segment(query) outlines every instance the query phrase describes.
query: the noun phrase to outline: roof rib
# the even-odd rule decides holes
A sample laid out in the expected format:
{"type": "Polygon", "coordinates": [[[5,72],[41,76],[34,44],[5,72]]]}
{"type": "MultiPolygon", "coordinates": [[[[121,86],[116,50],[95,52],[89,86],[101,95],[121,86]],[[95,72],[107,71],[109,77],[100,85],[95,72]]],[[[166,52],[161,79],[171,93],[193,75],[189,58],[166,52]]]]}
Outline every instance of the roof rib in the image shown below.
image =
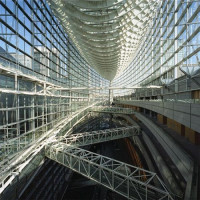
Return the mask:
{"type": "Polygon", "coordinates": [[[111,80],[128,66],[140,41],[153,17],[160,2],[160,0],[86,0],[48,0],[49,3],[54,13],[61,23],[80,52],[87,62],[105,78],[111,80]]]}

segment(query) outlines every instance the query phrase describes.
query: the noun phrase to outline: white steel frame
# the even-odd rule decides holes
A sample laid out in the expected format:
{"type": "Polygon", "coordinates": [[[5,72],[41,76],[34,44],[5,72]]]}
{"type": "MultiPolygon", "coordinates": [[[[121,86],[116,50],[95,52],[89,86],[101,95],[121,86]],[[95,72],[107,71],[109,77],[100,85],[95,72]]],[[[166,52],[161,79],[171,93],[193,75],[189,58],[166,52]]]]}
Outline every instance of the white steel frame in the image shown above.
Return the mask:
{"type": "Polygon", "coordinates": [[[65,138],[63,137],[57,139],[60,141],[61,141],[66,144],[76,146],[82,146],[92,144],[99,143],[107,141],[114,140],[122,138],[134,136],[138,136],[140,133],[140,127],[138,126],[128,126],[126,127],[115,128],[109,129],[96,131],[86,132],[70,135],[70,136],[65,138]]]}
{"type": "MultiPolygon", "coordinates": [[[[42,151],[45,145],[54,141],[57,141],[56,136],[60,136],[70,132],[67,130],[74,126],[79,120],[88,114],[90,105],[87,107],[78,111],[67,118],[62,120],[54,126],[54,128],[42,134],[39,138],[35,138],[35,140],[31,142],[30,140],[28,144],[21,149],[18,149],[22,151],[15,152],[17,151],[11,152],[14,154],[7,155],[5,159],[0,162],[0,194],[7,188],[18,175],[22,174],[24,169],[31,164],[32,160],[38,155],[41,154],[42,151]]],[[[8,143],[9,148],[16,150],[16,146],[20,147],[20,139],[14,139],[8,143]]],[[[92,106],[98,103],[94,103],[92,106]]]]}
{"type": "Polygon", "coordinates": [[[72,146],[62,143],[57,143],[55,144],[50,144],[45,146],[45,156],[73,170],[94,181],[116,192],[129,199],[134,200],[142,199],[163,200],[165,199],[170,200],[174,199],[166,188],[164,184],[155,173],[121,162],[80,148],[72,146]],[[159,187],[153,184],[154,180],[159,183],[159,187]]]}

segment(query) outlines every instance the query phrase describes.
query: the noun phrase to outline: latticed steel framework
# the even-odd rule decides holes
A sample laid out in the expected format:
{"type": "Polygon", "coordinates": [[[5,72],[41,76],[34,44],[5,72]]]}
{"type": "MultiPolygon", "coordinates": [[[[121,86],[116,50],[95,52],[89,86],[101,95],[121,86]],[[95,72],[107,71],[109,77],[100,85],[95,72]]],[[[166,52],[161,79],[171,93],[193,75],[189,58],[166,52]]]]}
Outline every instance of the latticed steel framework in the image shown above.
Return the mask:
{"type": "Polygon", "coordinates": [[[127,164],[104,156],[72,146],[61,143],[53,144],[45,146],[45,156],[77,172],[98,183],[103,185],[108,188],[130,199],[134,200],[138,199],[167,200],[171,200],[173,199],[163,183],[155,173],[136,167],[127,164]],[[153,185],[157,183],[157,186],[153,185]]]}
{"type": "Polygon", "coordinates": [[[83,57],[104,77],[111,80],[118,74],[128,66],[137,47],[141,38],[143,37],[147,27],[154,15],[160,1],[158,0],[135,0],[137,1],[129,0],[111,0],[107,1],[103,0],[98,1],[94,0],[48,0],[48,1],[56,16],[57,16],[77,47],[83,57]]]}
{"type": "Polygon", "coordinates": [[[96,131],[86,132],[70,135],[69,137],[65,137],[65,135],[62,137],[57,139],[60,141],[66,144],[74,146],[83,146],[87,145],[92,144],[114,140],[122,138],[134,136],[138,136],[140,133],[140,127],[138,126],[129,126],[125,127],[115,128],[109,129],[96,131]]]}

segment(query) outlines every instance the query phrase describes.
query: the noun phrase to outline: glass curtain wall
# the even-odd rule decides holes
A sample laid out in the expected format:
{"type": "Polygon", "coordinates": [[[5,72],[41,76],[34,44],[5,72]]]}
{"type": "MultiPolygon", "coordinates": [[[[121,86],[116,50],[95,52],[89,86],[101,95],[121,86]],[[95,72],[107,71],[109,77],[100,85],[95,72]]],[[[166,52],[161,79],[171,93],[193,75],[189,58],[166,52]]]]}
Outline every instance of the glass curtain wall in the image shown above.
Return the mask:
{"type": "MultiPolygon", "coordinates": [[[[120,76],[116,77],[112,83],[113,86],[137,86],[160,85],[164,83],[168,83],[178,78],[183,75],[182,71],[180,69],[181,67],[185,68],[186,73],[194,72],[200,69],[200,1],[192,0],[164,0],[158,10],[147,33],[143,35],[143,36],[137,51],[134,55],[132,62],[120,76]]],[[[129,93],[123,90],[121,91],[116,91],[114,95],[125,95],[129,93]]],[[[134,91],[129,91],[130,93],[134,91]]]]}
{"type": "Polygon", "coordinates": [[[109,82],[103,78],[92,69],[80,55],[53,14],[45,0],[1,0],[0,3],[0,142],[1,160],[5,156],[20,149],[24,142],[24,148],[31,140],[38,138],[44,133],[50,129],[58,122],[62,119],[83,107],[87,106],[93,101],[101,101],[106,97],[107,93],[103,91],[77,90],[69,90],[69,88],[86,87],[108,86],[109,82]],[[16,139],[20,140],[20,147],[11,148],[9,142],[16,139]]]}

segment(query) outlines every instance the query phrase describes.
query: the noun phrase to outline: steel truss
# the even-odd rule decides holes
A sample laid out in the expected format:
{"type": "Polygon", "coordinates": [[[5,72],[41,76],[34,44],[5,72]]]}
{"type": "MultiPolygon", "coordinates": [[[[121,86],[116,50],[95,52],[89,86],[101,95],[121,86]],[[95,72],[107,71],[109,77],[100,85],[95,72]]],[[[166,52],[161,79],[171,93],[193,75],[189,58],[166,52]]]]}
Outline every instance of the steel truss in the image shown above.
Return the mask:
{"type": "MultiPolygon", "coordinates": [[[[0,163],[0,194],[20,175],[24,176],[23,175],[24,171],[26,167],[30,167],[30,165],[36,156],[41,154],[41,152],[46,144],[51,143],[53,142],[51,141],[57,141],[56,136],[66,135],[66,133],[68,134],[70,129],[83,118],[88,114],[90,105],[87,107],[71,115],[67,118],[62,120],[54,126],[54,128],[44,133],[38,138],[35,137],[34,140],[27,140],[33,137],[27,138],[26,139],[26,135],[25,135],[11,141],[5,145],[13,152],[8,155],[4,155],[6,156],[0,163]],[[27,145],[23,146],[24,143],[21,144],[22,141],[25,141],[26,144],[27,145]],[[18,152],[14,151],[17,148],[15,147],[19,147],[18,152]]],[[[4,156],[3,148],[3,144],[0,144],[0,150],[1,156],[4,156]]],[[[96,105],[97,103],[93,104],[96,105]]]]}
{"type": "Polygon", "coordinates": [[[155,173],[133,166],[127,164],[104,156],[99,155],[95,153],[87,151],[83,149],[65,144],[60,142],[60,143],[45,145],[45,156],[81,174],[90,179],[95,181],[100,184],[116,192],[129,199],[134,199],[132,200],[141,199],[150,199],[154,200],[173,199],[163,183],[155,173]],[[158,183],[159,187],[154,185],[154,181],[158,183]]]}
{"type": "Polygon", "coordinates": [[[125,114],[135,114],[135,111],[131,109],[127,108],[114,107],[104,106],[94,106],[96,107],[92,107],[91,110],[93,112],[99,112],[110,113],[125,114]]]}
{"type": "MultiPolygon", "coordinates": [[[[43,135],[46,135],[46,132],[44,132],[40,131],[39,134],[37,134],[33,131],[31,131],[9,140],[5,142],[0,142],[0,161],[2,161],[2,162],[10,156],[12,157],[16,153],[28,147],[35,142],[36,142],[41,139],[43,135]]],[[[88,107],[85,108],[80,111],[82,112],[77,112],[70,115],[63,120],[63,124],[65,128],[61,132],[60,130],[59,135],[66,134],[64,135],[68,134],[72,127],[85,117],[88,113],[88,107]]],[[[1,170],[1,166],[0,168],[1,170]]]]}
{"type": "Polygon", "coordinates": [[[113,140],[123,138],[132,136],[136,136],[140,134],[140,130],[139,126],[127,126],[129,127],[125,127],[109,129],[97,131],[86,132],[82,133],[74,134],[69,137],[65,138],[62,138],[61,141],[67,144],[75,146],[82,146],[97,143],[113,140]]]}

